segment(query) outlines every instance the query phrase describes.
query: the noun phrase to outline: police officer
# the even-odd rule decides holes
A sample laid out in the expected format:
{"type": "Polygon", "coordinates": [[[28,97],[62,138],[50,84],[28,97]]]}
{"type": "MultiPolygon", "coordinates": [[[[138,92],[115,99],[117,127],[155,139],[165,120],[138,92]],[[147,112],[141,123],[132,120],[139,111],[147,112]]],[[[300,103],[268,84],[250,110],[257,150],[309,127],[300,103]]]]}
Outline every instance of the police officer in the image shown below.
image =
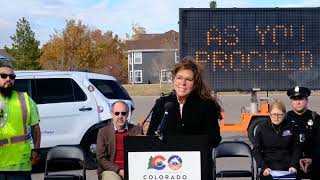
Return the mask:
{"type": "Polygon", "coordinates": [[[320,146],[317,140],[320,141],[320,117],[317,113],[312,111],[307,108],[308,102],[308,98],[312,92],[308,88],[297,86],[288,90],[287,94],[290,98],[291,102],[292,110],[287,113],[285,119],[289,120],[293,123],[294,127],[294,131],[296,131],[298,135],[299,141],[302,147],[302,155],[300,161],[300,167],[303,172],[310,174],[311,179],[316,180],[316,172],[320,172],[320,146]]]}

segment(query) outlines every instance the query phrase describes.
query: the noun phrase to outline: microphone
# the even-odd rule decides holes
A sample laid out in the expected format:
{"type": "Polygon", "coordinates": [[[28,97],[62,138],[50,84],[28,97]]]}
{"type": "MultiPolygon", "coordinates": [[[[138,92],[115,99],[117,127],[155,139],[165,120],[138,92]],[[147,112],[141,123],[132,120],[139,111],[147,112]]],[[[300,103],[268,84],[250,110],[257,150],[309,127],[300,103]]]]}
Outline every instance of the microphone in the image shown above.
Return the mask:
{"type": "Polygon", "coordinates": [[[168,110],[172,108],[174,105],[174,103],[172,102],[166,102],[164,106],[164,109],[165,111],[160,124],[159,125],[157,129],[156,134],[158,134],[161,141],[163,138],[163,133],[167,119],[168,119],[168,114],[169,116],[168,110]]]}

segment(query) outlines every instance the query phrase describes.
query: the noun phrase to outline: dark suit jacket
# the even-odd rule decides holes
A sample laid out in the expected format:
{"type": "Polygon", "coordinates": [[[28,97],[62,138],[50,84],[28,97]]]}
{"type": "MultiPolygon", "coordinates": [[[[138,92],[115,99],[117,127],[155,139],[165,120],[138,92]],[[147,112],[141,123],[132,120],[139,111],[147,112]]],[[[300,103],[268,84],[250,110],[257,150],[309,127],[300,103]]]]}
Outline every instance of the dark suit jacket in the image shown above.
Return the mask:
{"type": "MultiPolygon", "coordinates": [[[[100,180],[101,178],[101,173],[104,171],[112,171],[117,172],[121,169],[120,168],[117,164],[114,163],[115,159],[116,151],[116,146],[115,133],[114,124],[112,123],[105,127],[101,128],[98,133],[97,138],[97,145],[96,154],[98,162],[98,167],[97,172],[100,180]]],[[[142,133],[142,128],[138,126],[132,124],[128,124],[128,130],[129,136],[141,135],[142,133]]]]}
{"type": "Polygon", "coordinates": [[[212,148],[218,146],[221,140],[220,132],[220,128],[218,122],[218,118],[219,116],[215,102],[211,100],[203,100],[198,96],[192,93],[188,97],[183,107],[182,112],[182,116],[181,118],[179,105],[176,94],[171,94],[167,96],[161,97],[155,104],[153,113],[151,118],[150,125],[148,130],[147,135],[154,135],[157,128],[161,122],[164,112],[164,106],[167,102],[171,102],[175,105],[168,110],[168,118],[166,122],[164,130],[164,134],[169,135],[207,135],[209,142],[209,147],[212,148]]]}
{"type": "Polygon", "coordinates": [[[277,132],[275,128],[274,128],[272,124],[270,119],[258,125],[256,130],[256,134],[253,141],[253,154],[258,166],[262,168],[263,171],[266,168],[270,168],[276,170],[288,170],[291,166],[299,170],[299,159],[301,150],[299,142],[296,136],[291,122],[287,120],[283,120],[277,132]]]}

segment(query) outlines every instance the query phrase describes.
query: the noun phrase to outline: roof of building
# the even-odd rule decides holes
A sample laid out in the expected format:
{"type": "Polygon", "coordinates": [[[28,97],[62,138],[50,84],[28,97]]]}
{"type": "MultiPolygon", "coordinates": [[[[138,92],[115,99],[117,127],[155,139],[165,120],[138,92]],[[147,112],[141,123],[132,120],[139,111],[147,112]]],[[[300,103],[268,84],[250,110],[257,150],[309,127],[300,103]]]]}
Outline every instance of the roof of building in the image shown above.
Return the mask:
{"type": "Polygon", "coordinates": [[[0,49],[0,59],[9,59],[7,60],[11,59],[11,56],[4,50],[6,49],[0,49]]]}
{"type": "Polygon", "coordinates": [[[162,34],[142,34],[139,38],[138,40],[126,40],[127,50],[138,50],[157,49],[178,49],[179,47],[179,33],[173,30],[171,30],[162,34]]]}

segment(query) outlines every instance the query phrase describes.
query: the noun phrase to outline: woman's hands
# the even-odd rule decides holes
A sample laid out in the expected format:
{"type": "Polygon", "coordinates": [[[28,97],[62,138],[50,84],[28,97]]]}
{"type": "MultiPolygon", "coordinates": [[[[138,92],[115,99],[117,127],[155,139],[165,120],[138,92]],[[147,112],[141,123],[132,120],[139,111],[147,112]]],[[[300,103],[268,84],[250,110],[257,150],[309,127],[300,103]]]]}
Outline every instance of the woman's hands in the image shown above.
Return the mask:
{"type": "MultiPolygon", "coordinates": [[[[263,172],[263,176],[269,176],[271,173],[271,169],[270,168],[266,168],[263,172]]],[[[296,173],[297,172],[296,168],[292,167],[290,167],[288,171],[292,173],[296,173]]]]}
{"type": "Polygon", "coordinates": [[[294,173],[298,172],[297,171],[294,167],[290,167],[289,170],[289,172],[294,173]]]}
{"type": "Polygon", "coordinates": [[[263,176],[269,176],[271,173],[271,169],[270,168],[266,168],[263,172],[263,176]]]}

